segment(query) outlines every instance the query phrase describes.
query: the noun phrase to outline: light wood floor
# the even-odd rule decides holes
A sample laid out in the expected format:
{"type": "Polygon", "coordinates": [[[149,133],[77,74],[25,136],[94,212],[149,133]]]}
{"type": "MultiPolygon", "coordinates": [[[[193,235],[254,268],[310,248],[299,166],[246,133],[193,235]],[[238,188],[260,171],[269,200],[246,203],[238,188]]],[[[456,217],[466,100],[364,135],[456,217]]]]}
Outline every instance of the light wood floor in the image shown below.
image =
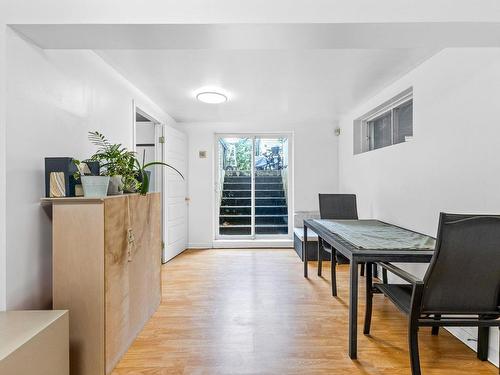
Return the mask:
{"type": "MultiPolygon", "coordinates": [[[[364,304],[360,297],[358,361],[351,361],[347,354],[347,330],[348,266],[338,266],[339,298],[332,298],[330,292],[329,263],[325,261],[324,278],[317,278],[315,261],[310,263],[310,280],[303,279],[301,262],[293,250],[194,250],[186,251],[163,267],[163,303],[116,368],[112,375],[137,374],[281,374],[381,374],[385,375],[410,374],[406,338],[406,321],[404,316],[381,295],[375,296],[371,336],[363,336],[362,331],[364,304]]],[[[439,374],[498,374],[498,370],[491,364],[477,360],[473,351],[442,329],[439,336],[431,336],[428,328],[420,331],[421,364],[424,375],[439,374]]],[[[365,295],[362,287],[359,296],[365,295]]]]}

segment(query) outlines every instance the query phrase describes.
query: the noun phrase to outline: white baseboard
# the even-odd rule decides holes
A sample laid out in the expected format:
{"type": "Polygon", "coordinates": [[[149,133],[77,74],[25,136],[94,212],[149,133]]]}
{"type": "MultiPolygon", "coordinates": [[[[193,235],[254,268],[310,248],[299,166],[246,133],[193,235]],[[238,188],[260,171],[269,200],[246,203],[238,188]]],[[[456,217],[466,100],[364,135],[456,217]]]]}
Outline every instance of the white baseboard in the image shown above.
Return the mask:
{"type": "Polygon", "coordinates": [[[264,239],[250,240],[246,239],[244,240],[224,239],[214,240],[213,242],[203,243],[187,243],[187,249],[205,249],[228,248],[293,248],[293,239],[282,238],[280,239],[264,239]]]}
{"type": "Polygon", "coordinates": [[[278,240],[214,240],[213,244],[213,248],[293,248],[293,241],[288,239],[280,239],[278,240]]]}
{"type": "Polygon", "coordinates": [[[187,249],[209,249],[213,248],[211,241],[210,243],[188,243],[187,245],[187,249]]]}

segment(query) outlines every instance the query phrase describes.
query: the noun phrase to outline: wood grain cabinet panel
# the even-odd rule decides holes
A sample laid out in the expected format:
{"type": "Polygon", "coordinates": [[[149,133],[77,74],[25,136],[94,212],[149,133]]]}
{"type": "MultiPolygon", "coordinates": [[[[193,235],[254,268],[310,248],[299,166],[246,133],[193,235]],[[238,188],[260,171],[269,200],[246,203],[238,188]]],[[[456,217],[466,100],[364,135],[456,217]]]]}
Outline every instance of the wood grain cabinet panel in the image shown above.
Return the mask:
{"type": "Polygon", "coordinates": [[[161,297],[160,269],[161,265],[161,229],[159,193],[152,193],[144,196],[134,194],[96,199],[74,198],[48,199],[42,201],[52,203],[53,233],[53,309],[68,309],[70,318],[70,363],[72,375],[102,375],[110,373],[159,305],[161,297]]]}

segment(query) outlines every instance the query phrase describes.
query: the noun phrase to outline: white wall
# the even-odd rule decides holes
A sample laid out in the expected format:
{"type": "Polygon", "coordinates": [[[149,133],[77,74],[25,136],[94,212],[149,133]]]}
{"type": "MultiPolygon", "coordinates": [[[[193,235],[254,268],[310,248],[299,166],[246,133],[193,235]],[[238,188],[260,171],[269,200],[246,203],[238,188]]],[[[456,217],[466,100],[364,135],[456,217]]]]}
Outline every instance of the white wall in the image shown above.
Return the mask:
{"type": "Polygon", "coordinates": [[[51,307],[51,228],[49,219],[40,206],[39,199],[44,196],[44,156],[73,156],[83,158],[90,156],[94,149],[87,139],[87,131],[98,130],[104,133],[110,140],[122,143],[131,148],[133,131],[133,101],[148,113],[161,121],[173,121],[145,96],[91,51],[61,50],[41,50],[22,39],[9,29],[7,35],[7,145],[7,279],[6,304],[8,309],[25,309],[51,307]]]}
{"type": "Polygon", "coordinates": [[[153,122],[136,122],[136,144],[154,144],[156,140],[155,137],[155,126],[153,122]]]}
{"type": "Polygon", "coordinates": [[[428,0],[416,2],[412,0],[392,0],[381,3],[370,0],[345,1],[341,0],[319,0],[312,7],[310,0],[293,1],[282,0],[271,3],[267,0],[238,1],[228,0],[208,1],[192,0],[151,0],[145,8],[142,2],[126,0],[120,2],[120,11],[116,12],[116,3],[112,1],[92,0],[83,1],[51,0],[40,2],[29,0],[9,0],[0,2],[0,71],[0,311],[5,303],[3,298],[5,267],[3,260],[5,256],[5,195],[3,190],[5,167],[5,139],[2,113],[5,108],[5,98],[3,94],[5,77],[2,73],[2,68],[6,59],[4,47],[6,24],[39,23],[58,24],[85,23],[89,24],[152,23],[213,23],[286,22],[376,22],[494,22],[500,20],[500,3],[495,0],[484,0],[479,7],[475,2],[458,2],[454,0],[428,0]]]}
{"type": "Polygon", "coordinates": [[[6,253],[5,222],[5,206],[6,202],[5,195],[5,149],[6,145],[5,136],[5,97],[6,85],[4,84],[6,76],[5,74],[6,58],[5,50],[6,38],[6,27],[4,23],[5,9],[5,3],[0,1],[0,311],[5,310],[6,292],[6,253]]]}
{"type": "Polygon", "coordinates": [[[191,200],[189,206],[189,247],[210,247],[214,238],[214,189],[213,185],[214,175],[214,146],[216,133],[287,132],[294,132],[293,154],[294,176],[294,211],[313,210],[318,210],[317,193],[322,192],[335,192],[338,186],[337,155],[337,138],[334,134],[334,125],[326,123],[288,124],[264,123],[255,124],[213,123],[195,123],[191,124],[180,124],[187,132],[189,139],[189,196],[191,200]],[[198,158],[198,151],[207,151],[208,156],[205,160],[198,158]]]}
{"type": "MultiPolygon", "coordinates": [[[[435,236],[439,212],[500,213],[500,176],[498,104],[500,93],[500,48],[487,49],[445,49],[353,111],[340,122],[343,133],[339,140],[340,191],[357,193],[361,218],[377,218],[435,236]],[[353,156],[353,120],[404,90],[413,85],[414,103],[414,139],[409,142],[353,156]]],[[[490,360],[498,364],[498,330],[494,329],[490,343],[490,360]]],[[[454,333],[465,339],[476,335],[475,330],[456,329],[454,333]]],[[[407,267],[423,275],[425,268],[413,265],[407,267]]]]}

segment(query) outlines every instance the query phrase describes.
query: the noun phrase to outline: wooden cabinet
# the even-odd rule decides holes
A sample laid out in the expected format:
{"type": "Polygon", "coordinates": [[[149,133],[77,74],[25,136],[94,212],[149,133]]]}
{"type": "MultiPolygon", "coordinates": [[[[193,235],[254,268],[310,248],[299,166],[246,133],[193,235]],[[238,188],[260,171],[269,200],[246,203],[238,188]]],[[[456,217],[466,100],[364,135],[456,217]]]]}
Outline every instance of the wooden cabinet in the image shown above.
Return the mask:
{"type": "Polygon", "coordinates": [[[43,199],[52,204],[53,236],[53,309],[69,309],[70,329],[70,357],[71,375],[94,375],[109,374],[159,305],[161,297],[161,282],[160,278],[161,252],[160,193],[152,193],[145,196],[135,194],[94,199],[76,198],[43,199]]]}

